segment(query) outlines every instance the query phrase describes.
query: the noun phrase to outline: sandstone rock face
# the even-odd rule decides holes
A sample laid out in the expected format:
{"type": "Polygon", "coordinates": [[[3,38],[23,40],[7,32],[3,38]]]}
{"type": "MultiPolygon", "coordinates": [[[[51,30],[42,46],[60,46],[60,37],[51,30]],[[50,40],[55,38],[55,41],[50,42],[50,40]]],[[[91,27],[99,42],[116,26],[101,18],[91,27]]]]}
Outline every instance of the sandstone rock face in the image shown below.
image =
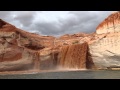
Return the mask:
{"type": "Polygon", "coordinates": [[[120,45],[119,47],[120,41],[120,12],[115,12],[109,16],[97,27],[96,32],[89,34],[80,33],[71,35],[66,34],[58,38],[56,38],[52,36],[42,36],[37,34],[26,32],[20,29],[19,29],[12,25],[0,19],[0,71],[11,71],[32,70],[53,70],[58,68],[59,67],[66,69],[87,69],[100,68],[104,68],[112,66],[120,66],[120,45]]]}
{"type": "Polygon", "coordinates": [[[40,50],[46,47],[52,46],[53,45],[53,41],[54,37],[40,36],[36,34],[29,33],[19,29],[12,25],[5,22],[6,21],[0,20],[0,71],[10,71],[21,70],[38,69],[40,68],[40,50]]]}
{"type": "Polygon", "coordinates": [[[120,51],[119,47],[120,49],[119,43],[120,45],[120,33],[113,33],[115,34],[110,34],[104,35],[106,36],[97,40],[93,43],[89,45],[90,49],[90,54],[91,52],[92,56],[93,61],[97,67],[102,68],[104,68],[112,66],[120,66],[120,51]]]}
{"type": "Polygon", "coordinates": [[[120,32],[120,11],[118,12],[116,12],[112,14],[108,17],[100,24],[99,25],[97,28],[96,33],[98,34],[111,33],[120,32]]]}
{"type": "Polygon", "coordinates": [[[119,43],[120,45],[120,12],[117,12],[111,15],[102,22],[98,27],[96,31],[97,34],[95,35],[94,40],[93,42],[89,44],[90,51],[92,58],[92,59],[94,63],[97,68],[104,68],[114,66],[120,66],[120,51],[119,47],[120,49],[119,43]]]}
{"type": "Polygon", "coordinates": [[[58,58],[59,50],[55,50],[54,48],[44,48],[46,49],[42,49],[40,52],[40,70],[52,70],[56,69],[57,65],[58,58]]]}

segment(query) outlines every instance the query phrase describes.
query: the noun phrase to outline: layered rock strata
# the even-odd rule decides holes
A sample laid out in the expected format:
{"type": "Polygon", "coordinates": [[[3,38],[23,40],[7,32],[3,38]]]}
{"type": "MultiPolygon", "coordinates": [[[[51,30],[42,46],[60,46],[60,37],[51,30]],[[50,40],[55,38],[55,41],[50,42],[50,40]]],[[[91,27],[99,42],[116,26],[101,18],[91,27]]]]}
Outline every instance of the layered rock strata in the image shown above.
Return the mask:
{"type": "Polygon", "coordinates": [[[70,35],[67,34],[62,36],[58,38],[51,36],[43,36],[33,33],[26,32],[20,29],[19,29],[12,25],[0,19],[0,71],[13,71],[34,70],[53,70],[58,68],[59,67],[66,69],[94,69],[105,68],[113,66],[120,66],[120,45],[119,47],[120,41],[120,12],[115,12],[106,18],[103,22],[99,24],[96,30],[96,32],[89,34],[81,33],[70,35]]]}
{"type": "Polygon", "coordinates": [[[48,37],[40,36],[36,34],[29,33],[19,29],[12,25],[2,20],[0,20],[0,71],[9,71],[13,70],[11,71],[18,70],[16,71],[23,70],[38,69],[40,68],[39,64],[40,66],[40,50],[46,47],[52,46],[54,37],[48,37]]]}
{"type": "Polygon", "coordinates": [[[96,34],[94,38],[95,38],[94,42],[93,42],[89,45],[90,49],[90,52],[92,56],[91,56],[97,68],[104,68],[114,66],[120,66],[120,51],[119,47],[120,49],[119,43],[120,45],[120,27],[119,29],[120,25],[120,12],[116,12],[114,13],[109,16],[100,24],[98,26],[96,30],[96,34]]]}
{"type": "Polygon", "coordinates": [[[98,34],[111,33],[115,33],[120,32],[120,10],[119,12],[115,12],[113,13],[109,16],[101,23],[98,25],[96,32],[98,34]]]}

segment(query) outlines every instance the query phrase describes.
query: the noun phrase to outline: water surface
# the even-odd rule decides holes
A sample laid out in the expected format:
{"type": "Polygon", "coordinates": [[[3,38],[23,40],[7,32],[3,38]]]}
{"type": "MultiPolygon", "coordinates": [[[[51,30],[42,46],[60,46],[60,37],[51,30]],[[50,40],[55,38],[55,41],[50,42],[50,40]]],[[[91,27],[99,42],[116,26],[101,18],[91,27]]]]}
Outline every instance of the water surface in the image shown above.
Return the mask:
{"type": "Polygon", "coordinates": [[[0,75],[0,79],[120,79],[120,71],[103,70],[99,71],[70,71],[56,72],[46,72],[34,74],[30,74],[16,75],[18,74],[14,75],[0,75]]]}

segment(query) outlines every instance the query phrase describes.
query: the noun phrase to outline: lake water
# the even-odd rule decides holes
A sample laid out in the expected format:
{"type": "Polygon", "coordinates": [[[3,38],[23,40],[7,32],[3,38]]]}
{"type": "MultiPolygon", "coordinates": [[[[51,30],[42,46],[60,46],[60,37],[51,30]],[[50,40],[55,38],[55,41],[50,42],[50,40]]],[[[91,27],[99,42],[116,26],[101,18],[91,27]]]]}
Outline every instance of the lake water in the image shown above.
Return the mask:
{"type": "Polygon", "coordinates": [[[120,71],[103,70],[99,71],[70,71],[56,72],[46,72],[34,74],[30,74],[16,75],[0,75],[0,79],[120,79],[120,71]]]}

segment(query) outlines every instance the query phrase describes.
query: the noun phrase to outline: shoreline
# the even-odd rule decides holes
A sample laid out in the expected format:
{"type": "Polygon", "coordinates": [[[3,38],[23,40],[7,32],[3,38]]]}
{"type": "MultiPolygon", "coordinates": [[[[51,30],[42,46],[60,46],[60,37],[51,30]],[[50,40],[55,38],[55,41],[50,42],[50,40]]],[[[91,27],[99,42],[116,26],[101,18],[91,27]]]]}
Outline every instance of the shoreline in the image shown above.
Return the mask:
{"type": "MultiPolygon", "coordinates": [[[[0,75],[20,75],[29,74],[33,74],[44,73],[48,73],[61,72],[68,72],[81,71],[104,71],[102,70],[94,70],[90,69],[92,70],[88,69],[89,70],[85,69],[87,70],[82,70],[78,69],[80,70],[45,70],[37,71],[33,70],[29,71],[10,71],[0,72],[0,75]]],[[[112,71],[114,71],[113,69],[112,71]]],[[[105,69],[104,68],[104,70],[105,70],[105,69]]]]}
{"type": "Polygon", "coordinates": [[[10,71],[0,72],[0,75],[18,75],[29,74],[33,74],[44,73],[48,73],[61,72],[65,72],[78,71],[90,71],[92,70],[83,69],[85,70],[81,69],[77,69],[79,70],[43,70],[35,71],[37,70],[24,71],[10,71]]]}
{"type": "Polygon", "coordinates": [[[0,75],[18,75],[31,74],[45,73],[49,73],[60,72],[67,72],[80,71],[103,71],[103,70],[107,71],[111,70],[109,71],[120,71],[120,68],[116,68],[112,69],[113,68],[109,69],[66,69],[62,70],[64,69],[60,70],[36,70],[22,71],[8,71],[0,72],[0,75]]]}

